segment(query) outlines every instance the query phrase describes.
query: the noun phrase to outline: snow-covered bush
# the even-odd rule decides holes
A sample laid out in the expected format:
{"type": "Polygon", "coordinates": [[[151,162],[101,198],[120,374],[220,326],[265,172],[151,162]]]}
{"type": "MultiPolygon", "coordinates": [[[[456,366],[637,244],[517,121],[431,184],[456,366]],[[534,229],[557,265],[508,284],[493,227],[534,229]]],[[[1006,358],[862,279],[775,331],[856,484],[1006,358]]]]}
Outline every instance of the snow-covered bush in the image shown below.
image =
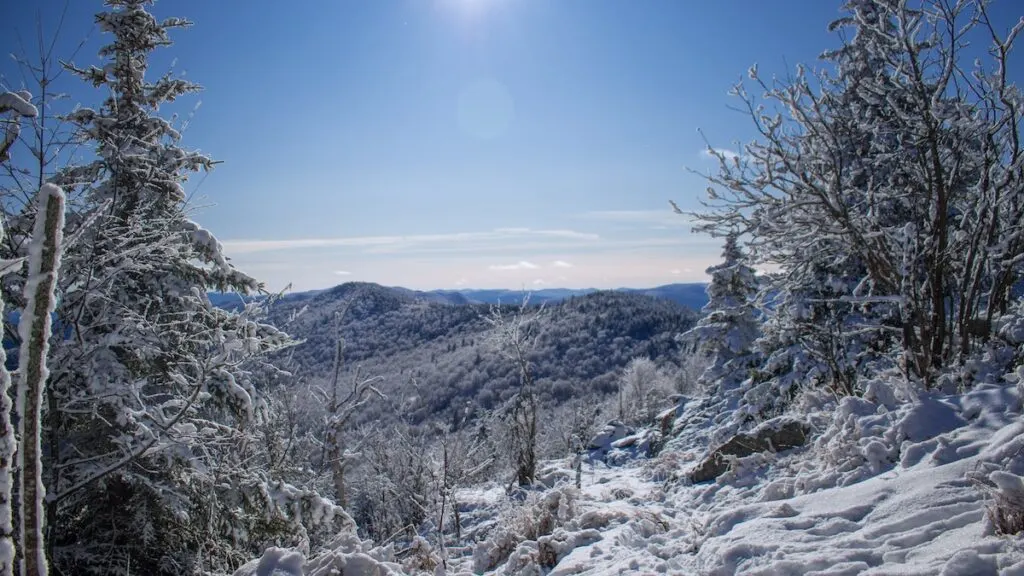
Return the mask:
{"type": "Polygon", "coordinates": [[[618,409],[619,407],[619,420],[636,425],[650,425],[656,414],[664,408],[672,391],[671,381],[667,374],[648,358],[638,356],[629,362],[619,382],[618,409]]]}
{"type": "Polygon", "coordinates": [[[290,548],[270,547],[265,550],[260,558],[246,563],[234,572],[232,576],[336,576],[342,574],[385,576],[405,574],[402,566],[395,561],[393,548],[374,546],[371,542],[360,540],[352,531],[344,531],[339,534],[322,549],[310,554],[301,550],[290,548]]]}
{"type": "Polygon", "coordinates": [[[364,534],[378,540],[402,536],[413,537],[429,515],[435,484],[435,472],[430,443],[431,439],[423,430],[406,425],[396,425],[383,428],[360,430],[362,438],[358,440],[361,456],[359,465],[353,472],[351,483],[350,511],[364,534]]]}
{"type": "Polygon", "coordinates": [[[993,500],[986,506],[986,518],[993,533],[1000,535],[1017,535],[1024,531],[1024,478],[1004,470],[993,470],[986,476],[977,474],[973,475],[972,479],[977,487],[988,495],[993,500]]]}
{"type": "Polygon", "coordinates": [[[492,570],[508,560],[505,572],[511,574],[520,573],[525,566],[540,563],[538,539],[553,533],[557,527],[563,525],[577,516],[576,501],[579,493],[573,487],[563,486],[540,495],[528,493],[525,501],[519,503],[511,502],[501,511],[496,527],[486,539],[476,545],[473,551],[473,572],[479,574],[492,570]]]}

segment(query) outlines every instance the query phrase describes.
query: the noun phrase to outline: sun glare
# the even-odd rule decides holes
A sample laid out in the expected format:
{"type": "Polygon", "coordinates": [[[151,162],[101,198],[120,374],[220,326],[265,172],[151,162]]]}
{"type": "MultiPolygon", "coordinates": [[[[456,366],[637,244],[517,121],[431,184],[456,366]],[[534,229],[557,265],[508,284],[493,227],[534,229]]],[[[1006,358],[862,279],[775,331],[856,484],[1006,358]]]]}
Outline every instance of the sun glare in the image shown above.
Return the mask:
{"type": "Polygon", "coordinates": [[[456,14],[461,20],[471,22],[476,21],[483,17],[494,4],[496,4],[497,0],[441,0],[444,7],[448,10],[456,14]]]}

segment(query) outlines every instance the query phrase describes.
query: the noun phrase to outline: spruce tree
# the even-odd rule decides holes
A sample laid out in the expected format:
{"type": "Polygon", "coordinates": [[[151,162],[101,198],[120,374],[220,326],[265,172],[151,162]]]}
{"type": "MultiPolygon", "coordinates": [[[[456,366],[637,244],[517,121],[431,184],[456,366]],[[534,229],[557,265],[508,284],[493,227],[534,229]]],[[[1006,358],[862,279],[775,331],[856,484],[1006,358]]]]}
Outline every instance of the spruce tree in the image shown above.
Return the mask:
{"type": "Polygon", "coordinates": [[[103,65],[68,69],[109,95],[99,108],[80,108],[68,117],[94,149],[95,161],[61,174],[58,181],[80,199],[69,219],[72,235],[62,265],[52,365],[47,391],[47,519],[51,560],[65,574],[179,574],[206,571],[228,571],[266,545],[302,532],[296,521],[326,521],[334,517],[335,507],[319,497],[275,482],[250,464],[254,425],[264,418],[265,409],[255,379],[269,354],[292,343],[285,334],[260,321],[253,306],[238,314],[212,307],[207,290],[258,291],[259,283],[229,265],[215,237],[186,216],[185,184],[190,174],[214,167],[211,158],[179,146],[180,133],[158,113],[161,105],[200,90],[196,84],[169,75],[147,80],[148,54],[170,43],[168,32],[191,24],[177,17],[159,21],[146,10],[152,0],[107,0],[108,10],[95,17],[100,29],[113,39],[100,50],[103,65]]]}
{"type": "Polygon", "coordinates": [[[716,393],[732,389],[746,377],[746,367],[751,360],[751,347],[759,333],[759,323],[754,306],[758,290],[758,280],[753,268],[748,265],[735,233],[726,235],[721,263],[710,267],[705,271],[712,278],[707,288],[708,302],[702,310],[703,315],[696,325],[682,336],[683,341],[690,343],[691,352],[709,357],[709,364],[698,382],[709,392],[716,393]]]}

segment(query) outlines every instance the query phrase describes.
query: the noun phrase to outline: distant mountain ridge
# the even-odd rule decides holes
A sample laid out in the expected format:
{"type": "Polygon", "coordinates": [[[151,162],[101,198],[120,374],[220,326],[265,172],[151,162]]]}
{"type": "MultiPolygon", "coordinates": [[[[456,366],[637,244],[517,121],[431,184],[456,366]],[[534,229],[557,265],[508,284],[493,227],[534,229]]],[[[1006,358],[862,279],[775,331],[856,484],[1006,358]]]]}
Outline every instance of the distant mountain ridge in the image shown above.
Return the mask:
{"type": "MultiPolygon", "coordinates": [[[[510,291],[421,292],[352,281],[327,290],[287,295],[269,309],[268,320],[302,342],[287,353],[287,369],[313,383],[323,383],[334,369],[338,341],[343,342],[344,358],[339,368],[342,383],[365,377],[379,379],[379,388],[395,405],[388,409],[382,401],[360,411],[360,422],[381,421],[399,414],[413,423],[466,417],[466,410],[493,410],[509,400],[519,384],[519,368],[494,346],[490,303],[473,299],[500,299],[506,314],[513,312],[523,293],[510,291]]],[[[699,313],[666,297],[659,298],[641,290],[561,291],[534,292],[533,303],[547,297],[545,309],[539,312],[536,336],[531,338],[527,355],[542,406],[553,407],[572,398],[603,398],[615,392],[621,372],[633,358],[646,357],[673,373],[684,353],[677,337],[693,326],[699,313]]]]}
{"type": "MultiPolygon", "coordinates": [[[[649,288],[622,288],[606,290],[592,288],[578,289],[552,288],[533,290],[489,289],[436,290],[421,291],[398,287],[382,287],[404,297],[427,302],[454,305],[481,304],[515,304],[521,302],[526,294],[529,294],[530,302],[535,304],[559,302],[566,299],[601,292],[619,292],[643,295],[671,301],[699,312],[707,302],[706,283],[675,283],[649,288]]],[[[209,293],[210,300],[216,306],[224,308],[239,308],[242,304],[244,298],[232,293],[209,293]]],[[[309,299],[324,292],[337,290],[349,285],[363,285],[367,283],[351,282],[325,290],[315,290],[286,294],[282,300],[293,302],[309,299]]]]}

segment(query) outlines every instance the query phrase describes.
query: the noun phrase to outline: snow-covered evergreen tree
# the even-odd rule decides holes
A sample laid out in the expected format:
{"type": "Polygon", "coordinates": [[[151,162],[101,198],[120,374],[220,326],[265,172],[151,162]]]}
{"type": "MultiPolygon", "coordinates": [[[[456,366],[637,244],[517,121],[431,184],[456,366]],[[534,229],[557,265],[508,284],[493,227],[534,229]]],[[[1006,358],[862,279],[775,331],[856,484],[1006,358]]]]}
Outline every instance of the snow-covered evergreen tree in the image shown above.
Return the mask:
{"type": "Polygon", "coordinates": [[[758,292],[758,279],[753,268],[747,264],[747,259],[739,245],[738,236],[733,232],[726,236],[721,263],[708,268],[707,273],[711,278],[707,291],[709,300],[703,309],[703,316],[693,328],[681,336],[688,343],[692,352],[708,357],[710,363],[700,378],[700,384],[709,392],[716,393],[731,389],[744,379],[751,362],[751,348],[759,333],[759,322],[754,302],[758,292]]]}
{"type": "Polygon", "coordinates": [[[178,574],[209,570],[229,570],[262,543],[255,538],[293,530],[293,520],[320,521],[334,517],[334,507],[314,495],[275,482],[243,457],[252,451],[254,425],[264,418],[265,405],[259,400],[254,371],[270,353],[292,343],[285,334],[260,321],[255,306],[236,314],[212,307],[206,294],[211,289],[253,292],[259,283],[229,266],[214,236],[186,217],[184,185],[190,173],[214,166],[210,157],[179,147],[180,136],[171,122],[156,115],[160,106],[199,89],[195,84],[166,74],[153,82],[146,78],[148,53],[170,43],[168,31],[190,24],[179,17],[158,21],[147,11],[150,0],[108,0],[109,10],[96,16],[100,29],[113,38],[99,53],[107,61],[98,67],[69,69],[110,95],[99,108],[80,108],[69,117],[94,147],[95,161],[62,174],[58,181],[81,199],[69,216],[70,240],[61,267],[55,331],[65,337],[54,340],[47,394],[46,467],[47,519],[51,560],[63,574],[178,574]]]}

